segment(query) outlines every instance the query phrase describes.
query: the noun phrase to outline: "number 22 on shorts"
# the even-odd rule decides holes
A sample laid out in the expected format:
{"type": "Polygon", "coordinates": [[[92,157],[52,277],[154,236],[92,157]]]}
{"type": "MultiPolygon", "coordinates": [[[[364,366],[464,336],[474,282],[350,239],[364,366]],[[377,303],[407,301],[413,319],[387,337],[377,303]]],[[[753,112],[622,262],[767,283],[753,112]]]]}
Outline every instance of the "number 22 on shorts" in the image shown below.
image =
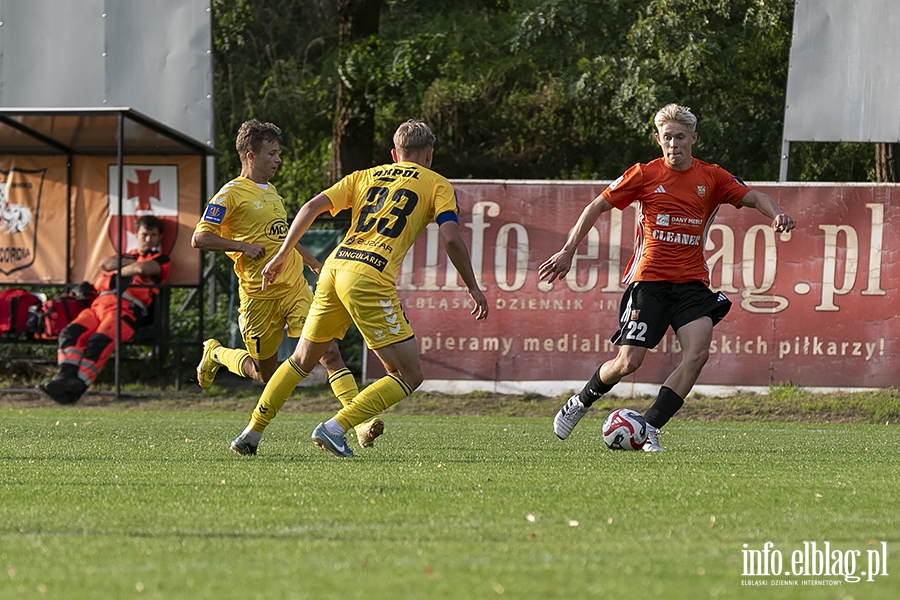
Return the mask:
{"type": "Polygon", "coordinates": [[[639,341],[646,341],[646,335],[648,328],[647,324],[645,322],[635,321],[629,321],[624,325],[625,333],[625,339],[639,341]]]}

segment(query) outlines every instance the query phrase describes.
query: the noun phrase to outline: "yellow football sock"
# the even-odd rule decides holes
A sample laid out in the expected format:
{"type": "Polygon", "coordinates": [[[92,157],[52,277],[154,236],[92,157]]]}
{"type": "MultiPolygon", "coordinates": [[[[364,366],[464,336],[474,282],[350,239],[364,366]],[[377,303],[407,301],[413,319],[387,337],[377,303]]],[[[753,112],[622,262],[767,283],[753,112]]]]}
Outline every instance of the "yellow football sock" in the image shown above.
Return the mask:
{"type": "Polygon", "coordinates": [[[244,349],[236,349],[221,347],[215,350],[214,358],[217,362],[226,367],[232,373],[242,377],[248,377],[243,369],[243,365],[246,359],[250,358],[250,354],[244,349]]]}
{"type": "Polygon", "coordinates": [[[344,408],[348,406],[359,392],[355,379],[351,371],[345,367],[334,372],[328,376],[328,381],[333,392],[344,408]]]}
{"type": "Polygon", "coordinates": [[[381,378],[359,393],[353,401],[338,412],[334,418],[346,431],[381,413],[413,392],[410,386],[400,379],[390,375],[381,378]]]}
{"type": "Polygon", "coordinates": [[[278,412],[299,382],[308,376],[290,357],[278,367],[264,389],[251,416],[249,426],[252,430],[261,433],[278,412]]]}

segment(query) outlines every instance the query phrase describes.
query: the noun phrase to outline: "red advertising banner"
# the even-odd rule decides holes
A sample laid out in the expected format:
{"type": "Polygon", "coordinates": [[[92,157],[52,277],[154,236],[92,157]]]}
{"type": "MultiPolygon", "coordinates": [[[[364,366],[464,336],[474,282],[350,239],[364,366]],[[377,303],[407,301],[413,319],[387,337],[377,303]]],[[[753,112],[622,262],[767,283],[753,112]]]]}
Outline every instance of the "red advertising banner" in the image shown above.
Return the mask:
{"type": "MultiPolygon", "coordinates": [[[[705,248],[714,289],[724,292],[734,303],[730,314],[714,329],[711,356],[697,385],[758,386],[789,382],[806,387],[879,387],[900,385],[900,371],[896,367],[900,326],[893,300],[900,280],[900,235],[890,229],[900,223],[900,186],[883,185],[752,184],[773,197],[798,223],[791,233],[776,233],[758,211],[723,206],[710,230],[705,248]]],[[[619,279],[632,252],[637,208],[604,214],[581,245],[566,280],[549,285],[538,280],[537,267],[560,248],[584,206],[605,188],[605,182],[482,182],[454,181],[461,209],[460,223],[469,246],[475,271],[492,305],[488,320],[477,323],[470,315],[471,302],[442,248],[435,224],[430,226],[411,249],[398,278],[398,290],[406,312],[416,332],[426,379],[498,382],[586,381],[599,364],[614,356],[617,348],[608,340],[616,330],[619,304],[624,288],[619,279]]],[[[633,377],[634,382],[660,384],[682,359],[677,339],[671,330],[633,377]]],[[[370,352],[367,377],[378,377],[381,365],[370,352]]]]}

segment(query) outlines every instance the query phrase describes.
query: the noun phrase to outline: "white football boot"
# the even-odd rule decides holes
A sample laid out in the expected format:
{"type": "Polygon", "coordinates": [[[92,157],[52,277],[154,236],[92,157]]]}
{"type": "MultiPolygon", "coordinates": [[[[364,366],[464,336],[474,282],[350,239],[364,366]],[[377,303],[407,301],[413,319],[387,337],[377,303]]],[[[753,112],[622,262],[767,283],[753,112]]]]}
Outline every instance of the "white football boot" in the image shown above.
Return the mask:
{"type": "Polygon", "coordinates": [[[578,394],[573,394],[555,416],[553,424],[554,432],[560,440],[566,440],[580,420],[584,417],[588,410],[581,402],[578,394]]]}
{"type": "Polygon", "coordinates": [[[660,446],[658,442],[658,438],[659,430],[648,423],[647,428],[647,439],[642,447],[645,452],[665,452],[665,449],[660,446]]]}

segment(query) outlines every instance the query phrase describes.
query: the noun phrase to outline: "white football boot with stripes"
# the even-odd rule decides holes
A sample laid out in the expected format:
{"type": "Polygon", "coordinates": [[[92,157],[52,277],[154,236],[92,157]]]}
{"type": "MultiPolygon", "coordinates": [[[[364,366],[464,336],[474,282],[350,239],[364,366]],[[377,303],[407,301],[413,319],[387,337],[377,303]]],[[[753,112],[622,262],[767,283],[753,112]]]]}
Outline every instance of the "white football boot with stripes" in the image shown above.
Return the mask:
{"type": "Polygon", "coordinates": [[[554,418],[553,426],[554,432],[560,440],[566,440],[580,420],[584,417],[588,410],[582,403],[578,394],[574,394],[567,401],[554,418]]]}

